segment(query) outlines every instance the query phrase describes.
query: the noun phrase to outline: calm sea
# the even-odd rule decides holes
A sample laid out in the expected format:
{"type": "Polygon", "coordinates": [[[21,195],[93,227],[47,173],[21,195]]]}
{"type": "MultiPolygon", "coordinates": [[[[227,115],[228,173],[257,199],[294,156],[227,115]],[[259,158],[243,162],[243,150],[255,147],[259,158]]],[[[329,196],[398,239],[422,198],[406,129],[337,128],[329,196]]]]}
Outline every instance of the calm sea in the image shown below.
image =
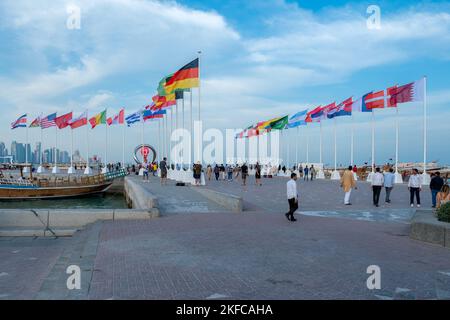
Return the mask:
{"type": "Polygon", "coordinates": [[[18,201],[10,200],[5,200],[7,201],[0,200],[0,209],[40,209],[44,208],[53,209],[84,209],[88,208],[93,209],[109,209],[113,208],[120,209],[124,209],[128,208],[124,197],[120,192],[115,194],[104,194],[94,195],[77,198],[57,199],[35,200],[18,201]]]}

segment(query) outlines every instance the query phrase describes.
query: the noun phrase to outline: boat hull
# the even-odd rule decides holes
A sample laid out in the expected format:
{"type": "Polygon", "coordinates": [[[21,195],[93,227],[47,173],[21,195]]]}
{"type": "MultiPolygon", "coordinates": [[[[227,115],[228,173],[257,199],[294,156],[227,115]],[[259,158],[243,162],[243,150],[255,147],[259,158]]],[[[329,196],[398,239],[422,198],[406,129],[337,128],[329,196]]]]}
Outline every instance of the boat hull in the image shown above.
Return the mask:
{"type": "Polygon", "coordinates": [[[63,198],[79,197],[104,192],[111,186],[112,182],[95,185],[74,186],[60,187],[44,187],[22,186],[12,186],[0,185],[0,200],[19,200],[40,199],[63,198]]]}

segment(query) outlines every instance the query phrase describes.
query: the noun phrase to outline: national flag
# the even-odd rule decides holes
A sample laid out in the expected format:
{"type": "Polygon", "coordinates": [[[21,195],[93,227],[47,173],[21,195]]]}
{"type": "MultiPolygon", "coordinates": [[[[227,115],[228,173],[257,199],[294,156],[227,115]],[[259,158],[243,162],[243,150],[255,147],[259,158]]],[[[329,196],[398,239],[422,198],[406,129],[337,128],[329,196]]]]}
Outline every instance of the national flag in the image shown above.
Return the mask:
{"type": "Polygon", "coordinates": [[[250,138],[254,136],[258,136],[260,133],[258,128],[256,127],[258,126],[253,126],[247,129],[247,137],[250,138]]]}
{"type": "Polygon", "coordinates": [[[288,116],[285,116],[275,121],[271,122],[269,126],[270,128],[270,130],[281,130],[285,129],[285,128],[287,124],[289,119],[288,116]]]}
{"type": "Polygon", "coordinates": [[[71,128],[74,129],[81,127],[85,125],[87,125],[88,120],[87,119],[87,110],[80,115],[80,116],[75,119],[72,120],[70,124],[71,128]]]}
{"type": "Polygon", "coordinates": [[[70,125],[72,118],[72,112],[71,112],[55,118],[55,123],[58,128],[61,129],[65,128],[70,125]]]}
{"type": "Polygon", "coordinates": [[[369,94],[365,96],[364,102],[367,109],[371,110],[380,108],[384,108],[386,105],[386,100],[385,91],[383,90],[381,91],[375,92],[369,93],[369,94]]]}
{"type": "Polygon", "coordinates": [[[41,128],[44,129],[49,128],[55,126],[56,126],[55,120],[56,118],[56,112],[45,117],[41,120],[41,128]]]}
{"type": "Polygon", "coordinates": [[[307,113],[306,122],[320,122],[322,118],[323,120],[324,118],[324,114],[323,107],[321,106],[319,106],[314,109],[310,111],[307,113]]]}
{"type": "Polygon", "coordinates": [[[306,119],[308,110],[304,110],[297,113],[290,117],[287,125],[286,128],[294,128],[302,125],[306,125],[306,119]]]}
{"type": "Polygon", "coordinates": [[[344,116],[351,116],[352,112],[352,98],[348,98],[333,108],[330,108],[327,112],[327,118],[331,119],[335,117],[344,116]]]}
{"type": "Polygon", "coordinates": [[[164,86],[166,93],[172,93],[179,89],[187,89],[195,87],[199,87],[199,59],[197,58],[183,67],[179,70],[173,74],[173,76],[166,80],[166,84],[164,86]]]}
{"type": "Polygon", "coordinates": [[[371,92],[364,95],[358,99],[352,102],[351,109],[352,107],[352,111],[363,112],[372,112],[372,109],[368,109],[365,102],[368,95],[372,94],[372,92],[371,92]]]}
{"type": "Polygon", "coordinates": [[[100,113],[89,119],[89,121],[91,125],[92,129],[96,127],[97,125],[102,124],[106,124],[106,108],[104,111],[100,113]]]}
{"type": "Polygon", "coordinates": [[[155,111],[160,109],[165,108],[172,106],[176,104],[176,98],[175,93],[173,93],[166,96],[155,95],[152,99],[153,103],[152,110],[155,111]]]}
{"type": "Polygon", "coordinates": [[[391,94],[390,100],[391,104],[397,104],[409,102],[415,102],[424,101],[425,91],[425,79],[423,78],[419,80],[402,86],[397,87],[396,89],[392,89],[391,94]]]}
{"type": "Polygon", "coordinates": [[[133,124],[137,122],[140,122],[141,120],[142,115],[142,111],[138,111],[130,115],[128,115],[125,119],[127,126],[131,126],[133,124]]]}
{"type": "Polygon", "coordinates": [[[29,127],[30,128],[36,128],[41,126],[41,116],[38,117],[34,120],[32,122],[29,127]]]}
{"type": "Polygon", "coordinates": [[[27,114],[24,114],[15,121],[11,123],[11,129],[14,129],[22,127],[27,127],[27,114]]]}
{"type": "Polygon", "coordinates": [[[397,94],[398,86],[395,86],[391,87],[386,90],[387,94],[387,107],[397,107],[397,98],[396,100],[397,94]]]}
{"type": "Polygon", "coordinates": [[[124,124],[124,109],[121,109],[120,112],[113,117],[108,118],[107,120],[107,124],[109,125],[124,124]]]}
{"type": "Polygon", "coordinates": [[[144,122],[150,119],[151,119],[164,118],[162,117],[166,114],[166,110],[159,110],[154,112],[150,110],[145,110],[142,115],[143,117],[144,122]]]}

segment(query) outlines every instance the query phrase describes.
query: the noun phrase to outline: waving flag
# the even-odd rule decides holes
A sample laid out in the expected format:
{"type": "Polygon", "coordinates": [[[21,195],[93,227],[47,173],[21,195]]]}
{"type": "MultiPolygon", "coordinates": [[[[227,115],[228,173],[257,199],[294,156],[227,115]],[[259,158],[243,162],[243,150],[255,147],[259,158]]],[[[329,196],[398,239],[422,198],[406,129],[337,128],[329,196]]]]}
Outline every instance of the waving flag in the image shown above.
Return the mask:
{"type": "Polygon", "coordinates": [[[32,128],[36,128],[41,126],[41,116],[39,116],[39,117],[32,121],[32,122],[29,127],[32,128]]]}
{"type": "Polygon", "coordinates": [[[395,88],[390,88],[391,92],[389,100],[391,104],[397,104],[409,102],[416,102],[424,100],[425,84],[424,77],[423,79],[395,88]]]}
{"type": "Polygon", "coordinates": [[[41,128],[44,129],[49,128],[55,126],[56,126],[55,120],[56,118],[56,113],[54,113],[47,116],[41,120],[41,128]]]}
{"type": "Polygon", "coordinates": [[[167,80],[165,86],[164,86],[167,93],[172,93],[179,89],[187,89],[195,87],[199,87],[199,59],[197,58],[183,67],[179,70],[173,74],[174,75],[167,80]]]}
{"type": "Polygon", "coordinates": [[[332,108],[330,108],[327,112],[327,118],[331,119],[335,117],[344,116],[351,116],[352,112],[352,98],[348,98],[342,102],[338,105],[336,105],[332,108]]]}
{"type": "Polygon", "coordinates": [[[352,111],[365,112],[372,112],[372,109],[367,108],[365,101],[366,101],[366,97],[373,93],[371,92],[364,95],[360,98],[355,101],[354,100],[351,107],[352,109],[352,111]]]}
{"type": "Polygon", "coordinates": [[[108,125],[124,124],[124,109],[121,109],[119,113],[113,117],[108,118],[107,121],[108,125]]]}
{"type": "Polygon", "coordinates": [[[272,122],[271,122],[269,126],[270,130],[281,130],[285,129],[286,126],[288,122],[288,116],[285,116],[281,118],[272,122]]]}
{"type": "Polygon", "coordinates": [[[106,124],[106,108],[104,111],[100,113],[89,119],[89,121],[91,125],[92,129],[96,127],[98,125],[102,124],[106,124]]]}
{"type": "Polygon", "coordinates": [[[27,114],[24,114],[15,121],[16,122],[11,123],[11,129],[14,129],[22,127],[27,127],[27,114]]]}
{"type": "Polygon", "coordinates": [[[65,128],[70,125],[70,124],[72,120],[72,112],[71,112],[55,118],[55,123],[58,128],[61,129],[65,128]]]}
{"type": "Polygon", "coordinates": [[[70,124],[71,128],[74,129],[81,127],[85,125],[87,125],[87,110],[80,115],[80,116],[75,119],[72,120],[70,124]]]}
{"type": "Polygon", "coordinates": [[[321,106],[319,106],[312,110],[307,113],[306,122],[320,122],[324,117],[323,107],[321,106]]]}
{"type": "Polygon", "coordinates": [[[141,121],[142,111],[138,111],[130,115],[129,115],[125,118],[126,124],[127,122],[127,126],[130,126],[135,123],[141,121]]]}
{"type": "Polygon", "coordinates": [[[154,112],[150,110],[145,110],[143,113],[143,118],[144,122],[150,119],[151,119],[164,118],[162,117],[166,114],[166,110],[159,110],[154,112]]]}
{"type": "Polygon", "coordinates": [[[384,90],[373,93],[369,93],[369,94],[365,96],[365,100],[364,101],[366,108],[370,110],[374,109],[383,108],[386,106],[386,98],[384,90]]]}
{"type": "Polygon", "coordinates": [[[287,128],[294,128],[302,125],[306,125],[306,119],[308,110],[304,110],[297,113],[290,117],[287,126],[287,128]]]}

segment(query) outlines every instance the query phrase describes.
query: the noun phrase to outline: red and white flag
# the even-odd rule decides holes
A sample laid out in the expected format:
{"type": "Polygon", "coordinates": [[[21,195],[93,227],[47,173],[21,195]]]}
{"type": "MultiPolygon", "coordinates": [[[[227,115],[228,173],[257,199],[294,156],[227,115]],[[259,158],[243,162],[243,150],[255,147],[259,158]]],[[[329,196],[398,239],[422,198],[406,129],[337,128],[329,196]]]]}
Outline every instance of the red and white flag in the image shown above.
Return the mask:
{"type": "Polygon", "coordinates": [[[110,125],[120,124],[124,124],[124,110],[123,108],[120,112],[113,117],[108,118],[107,120],[107,124],[110,125]]]}
{"type": "Polygon", "coordinates": [[[87,111],[85,111],[77,118],[72,120],[70,124],[71,128],[74,129],[78,128],[87,124],[87,111]]]}
{"type": "Polygon", "coordinates": [[[72,118],[72,112],[71,112],[55,118],[55,123],[58,128],[61,129],[65,128],[70,125],[72,118]]]}

